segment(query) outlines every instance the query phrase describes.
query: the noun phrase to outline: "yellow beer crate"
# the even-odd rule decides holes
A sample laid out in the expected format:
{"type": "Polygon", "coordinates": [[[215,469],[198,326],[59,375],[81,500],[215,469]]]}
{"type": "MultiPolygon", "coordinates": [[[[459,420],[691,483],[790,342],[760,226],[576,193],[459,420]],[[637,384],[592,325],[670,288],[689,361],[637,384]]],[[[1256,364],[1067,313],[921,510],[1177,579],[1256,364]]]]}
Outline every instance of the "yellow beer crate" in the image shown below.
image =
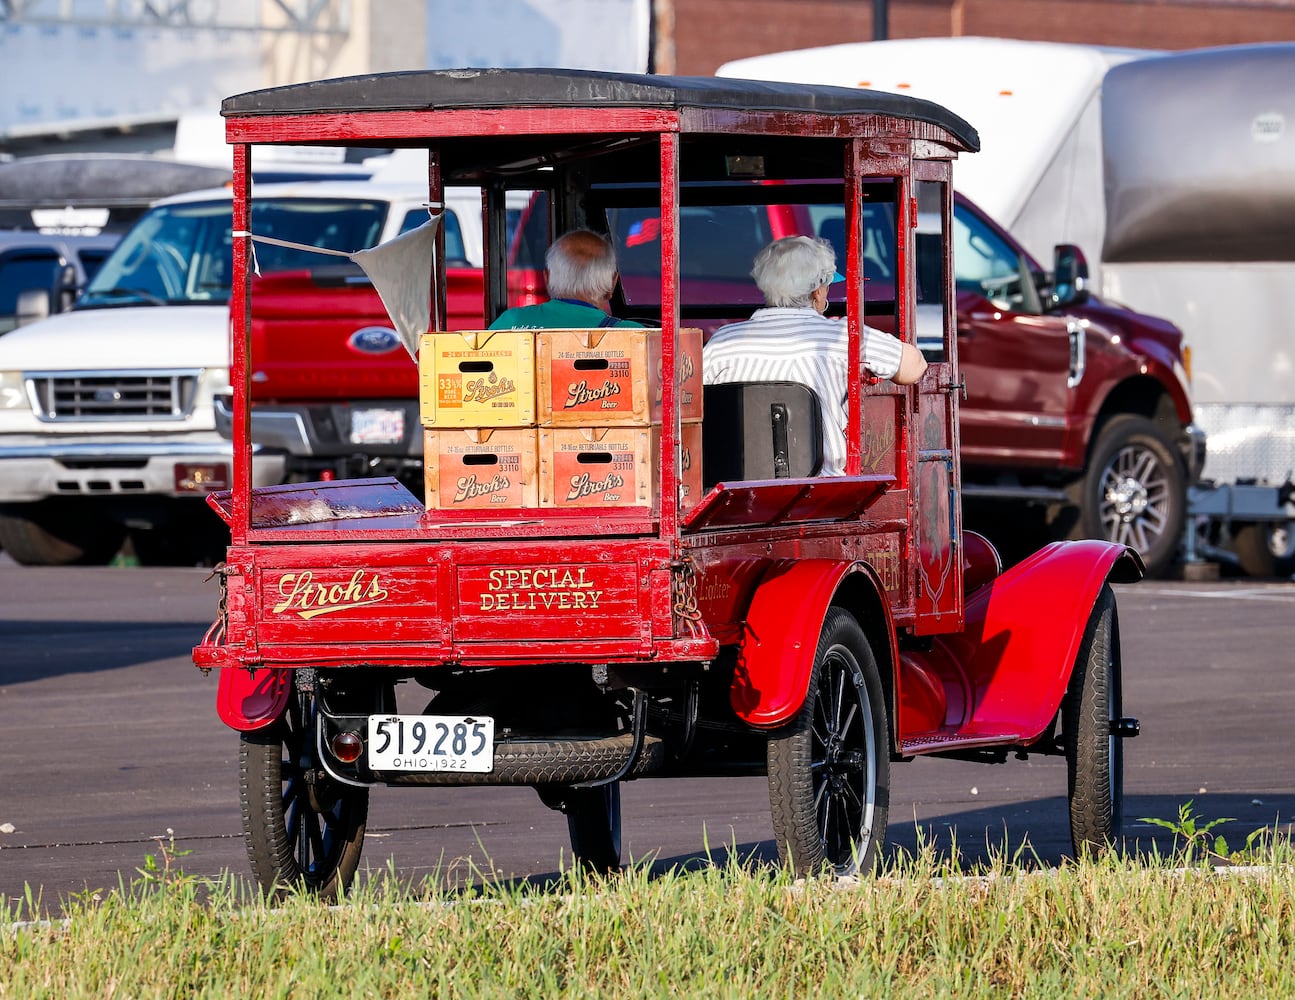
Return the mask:
{"type": "Polygon", "coordinates": [[[430,332],[420,338],[419,363],[420,385],[420,419],[425,427],[522,427],[535,425],[535,332],[528,330],[430,332]]]}
{"type": "MultiPolygon", "coordinates": [[[[538,417],[540,425],[597,427],[660,423],[662,399],[661,330],[619,327],[581,330],[536,330],[538,417]]],[[[680,330],[676,362],[681,418],[685,423],[702,420],[702,333],[698,328],[680,330]]]]}
{"type": "Polygon", "coordinates": [[[537,431],[533,428],[429,429],[424,429],[425,484],[426,502],[429,509],[482,509],[538,506],[537,451],[537,431]]]}

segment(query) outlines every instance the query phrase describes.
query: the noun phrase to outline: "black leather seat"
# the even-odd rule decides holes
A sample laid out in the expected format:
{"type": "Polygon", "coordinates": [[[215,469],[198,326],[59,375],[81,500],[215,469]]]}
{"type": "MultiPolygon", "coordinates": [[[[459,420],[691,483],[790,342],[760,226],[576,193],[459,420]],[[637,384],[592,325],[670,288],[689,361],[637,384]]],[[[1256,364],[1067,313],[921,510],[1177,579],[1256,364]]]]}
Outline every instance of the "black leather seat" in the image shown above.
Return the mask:
{"type": "Polygon", "coordinates": [[[816,392],[803,384],[791,382],[749,382],[708,385],[704,387],[703,455],[703,478],[706,489],[720,482],[812,477],[818,474],[822,465],[822,411],[816,392]]]}

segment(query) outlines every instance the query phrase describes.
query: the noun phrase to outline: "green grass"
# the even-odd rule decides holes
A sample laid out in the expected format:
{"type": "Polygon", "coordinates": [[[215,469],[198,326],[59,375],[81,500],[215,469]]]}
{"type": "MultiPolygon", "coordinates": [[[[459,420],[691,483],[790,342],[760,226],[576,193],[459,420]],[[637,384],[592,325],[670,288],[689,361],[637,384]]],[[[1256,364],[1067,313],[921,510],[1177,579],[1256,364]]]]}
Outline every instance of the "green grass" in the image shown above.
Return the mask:
{"type": "Polygon", "coordinates": [[[737,864],[658,876],[638,865],[609,880],[592,880],[572,872],[556,886],[488,885],[467,895],[399,888],[395,877],[374,878],[337,908],[298,895],[272,907],[251,896],[232,875],[214,881],[187,876],[167,851],[143,866],[139,879],[112,892],[66,901],[67,922],[8,927],[39,910],[39,899],[0,909],[0,998],[341,997],[929,997],[1270,997],[1295,995],[1295,871],[1288,842],[1250,842],[1245,873],[1223,874],[1185,852],[1170,858],[1114,859],[1028,873],[1007,859],[966,878],[926,850],[891,866],[878,877],[844,883],[798,882],[787,872],[737,864]]]}

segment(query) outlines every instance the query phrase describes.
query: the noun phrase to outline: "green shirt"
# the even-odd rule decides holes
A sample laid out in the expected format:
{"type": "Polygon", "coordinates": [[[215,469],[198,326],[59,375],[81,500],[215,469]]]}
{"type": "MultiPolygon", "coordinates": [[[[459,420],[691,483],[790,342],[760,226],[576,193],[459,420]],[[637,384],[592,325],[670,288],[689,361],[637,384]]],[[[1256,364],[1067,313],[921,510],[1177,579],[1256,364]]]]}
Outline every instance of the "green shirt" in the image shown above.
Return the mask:
{"type": "Polygon", "coordinates": [[[505,311],[488,327],[492,330],[505,329],[588,329],[603,326],[642,328],[642,324],[632,321],[618,319],[608,324],[609,316],[596,306],[568,299],[555,299],[539,304],[512,308],[505,311]]]}

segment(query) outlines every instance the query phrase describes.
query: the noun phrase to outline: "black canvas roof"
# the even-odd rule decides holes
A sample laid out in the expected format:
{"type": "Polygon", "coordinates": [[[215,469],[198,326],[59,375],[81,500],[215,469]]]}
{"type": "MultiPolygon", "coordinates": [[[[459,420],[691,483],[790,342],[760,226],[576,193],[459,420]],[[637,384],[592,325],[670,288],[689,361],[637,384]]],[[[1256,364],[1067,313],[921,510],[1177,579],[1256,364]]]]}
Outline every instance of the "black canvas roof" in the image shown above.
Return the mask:
{"type": "Polygon", "coordinates": [[[222,115],[235,116],[516,107],[588,107],[600,104],[634,108],[742,110],[799,112],[814,111],[830,114],[882,114],[931,123],[947,129],[971,152],[979,149],[979,135],[967,122],[940,105],[906,96],[859,89],[709,77],[680,77],[610,73],[557,69],[460,69],[385,73],[317,81],[255,91],[226,98],[222,105],[222,115]]]}

